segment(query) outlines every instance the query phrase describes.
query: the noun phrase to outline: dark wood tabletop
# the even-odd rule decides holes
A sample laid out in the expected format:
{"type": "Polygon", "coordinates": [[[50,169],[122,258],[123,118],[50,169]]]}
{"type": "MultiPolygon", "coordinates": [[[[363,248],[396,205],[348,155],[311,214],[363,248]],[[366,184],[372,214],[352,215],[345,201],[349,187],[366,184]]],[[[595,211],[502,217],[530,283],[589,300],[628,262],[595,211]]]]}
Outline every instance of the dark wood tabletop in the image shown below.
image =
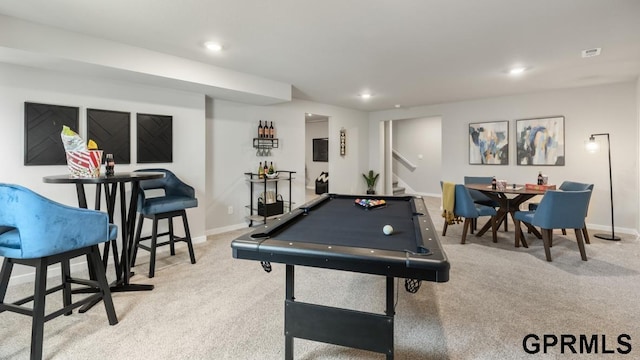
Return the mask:
{"type": "Polygon", "coordinates": [[[538,195],[543,195],[547,190],[541,190],[527,189],[525,185],[521,185],[515,184],[515,189],[513,184],[509,184],[503,189],[492,189],[492,185],[488,184],[466,184],[466,188],[477,190],[483,192],[499,193],[508,194],[513,194],[538,195]]]}
{"type": "Polygon", "coordinates": [[[70,174],[45,176],[43,178],[43,182],[48,183],[63,183],[86,184],[92,184],[115,183],[146,180],[162,178],[166,175],[160,172],[118,172],[111,176],[101,175],[98,177],[74,177],[70,174]]]}

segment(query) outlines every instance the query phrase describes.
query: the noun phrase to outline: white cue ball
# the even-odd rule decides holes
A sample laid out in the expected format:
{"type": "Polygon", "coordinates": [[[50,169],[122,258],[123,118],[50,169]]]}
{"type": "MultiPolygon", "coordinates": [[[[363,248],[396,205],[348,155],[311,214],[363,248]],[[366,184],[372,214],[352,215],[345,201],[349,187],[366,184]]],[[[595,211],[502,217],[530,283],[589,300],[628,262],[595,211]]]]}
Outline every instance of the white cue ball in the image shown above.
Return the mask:
{"type": "Polygon", "coordinates": [[[390,225],[385,225],[383,228],[383,233],[386,235],[391,235],[393,232],[393,227],[390,225]]]}

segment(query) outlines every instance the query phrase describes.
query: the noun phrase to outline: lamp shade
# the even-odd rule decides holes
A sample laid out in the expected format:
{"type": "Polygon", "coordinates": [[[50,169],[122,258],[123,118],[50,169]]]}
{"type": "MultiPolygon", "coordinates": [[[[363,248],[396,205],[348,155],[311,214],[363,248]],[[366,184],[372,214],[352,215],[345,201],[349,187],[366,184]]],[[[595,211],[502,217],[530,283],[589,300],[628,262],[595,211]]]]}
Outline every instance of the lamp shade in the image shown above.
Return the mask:
{"type": "Polygon", "coordinates": [[[598,152],[600,148],[600,143],[595,140],[594,136],[590,136],[589,140],[585,141],[585,146],[586,150],[590,153],[594,153],[598,152]]]}

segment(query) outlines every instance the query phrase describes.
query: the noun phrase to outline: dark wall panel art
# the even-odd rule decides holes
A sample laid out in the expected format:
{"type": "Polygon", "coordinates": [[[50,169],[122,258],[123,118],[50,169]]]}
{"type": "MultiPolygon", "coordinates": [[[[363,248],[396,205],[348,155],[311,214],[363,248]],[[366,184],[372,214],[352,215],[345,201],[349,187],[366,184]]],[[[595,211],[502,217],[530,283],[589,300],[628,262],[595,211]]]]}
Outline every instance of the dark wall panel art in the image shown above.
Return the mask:
{"type": "Polygon", "coordinates": [[[95,141],[100,149],[103,150],[105,155],[110,153],[114,155],[114,160],[116,164],[131,164],[130,147],[130,113],[126,112],[92,109],[87,109],[87,142],[90,138],[95,141]]]}
{"type": "Polygon", "coordinates": [[[161,163],[172,162],[172,116],[144,114],[137,114],[137,163],[161,163]]]}
{"type": "Polygon", "coordinates": [[[24,165],[66,165],[66,157],[64,148],[60,135],[64,124],[78,133],[79,121],[79,108],[66,106],[44,104],[25,102],[24,115],[25,126],[24,137],[25,135],[24,165]]]}

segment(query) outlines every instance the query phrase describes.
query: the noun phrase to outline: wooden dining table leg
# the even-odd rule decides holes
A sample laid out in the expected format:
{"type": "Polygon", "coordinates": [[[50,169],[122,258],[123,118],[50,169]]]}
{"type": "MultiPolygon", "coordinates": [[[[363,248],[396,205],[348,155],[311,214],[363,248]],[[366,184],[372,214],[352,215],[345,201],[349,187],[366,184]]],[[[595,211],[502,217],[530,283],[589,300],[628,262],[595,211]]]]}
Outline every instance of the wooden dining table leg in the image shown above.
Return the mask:
{"type": "MultiPolygon", "coordinates": [[[[501,225],[503,220],[504,222],[508,213],[504,211],[500,210],[498,210],[496,217],[496,226],[498,229],[501,225]]],[[[492,226],[491,221],[489,221],[478,231],[477,236],[481,236],[489,230],[492,226]]]]}
{"type": "MultiPolygon", "coordinates": [[[[514,220],[515,241],[515,247],[520,247],[521,242],[523,247],[528,248],[528,244],[525,238],[524,233],[521,228],[521,221],[517,220],[514,217],[513,222],[514,220]]],[[[525,223],[525,225],[529,226],[529,224],[525,223]]]]}

